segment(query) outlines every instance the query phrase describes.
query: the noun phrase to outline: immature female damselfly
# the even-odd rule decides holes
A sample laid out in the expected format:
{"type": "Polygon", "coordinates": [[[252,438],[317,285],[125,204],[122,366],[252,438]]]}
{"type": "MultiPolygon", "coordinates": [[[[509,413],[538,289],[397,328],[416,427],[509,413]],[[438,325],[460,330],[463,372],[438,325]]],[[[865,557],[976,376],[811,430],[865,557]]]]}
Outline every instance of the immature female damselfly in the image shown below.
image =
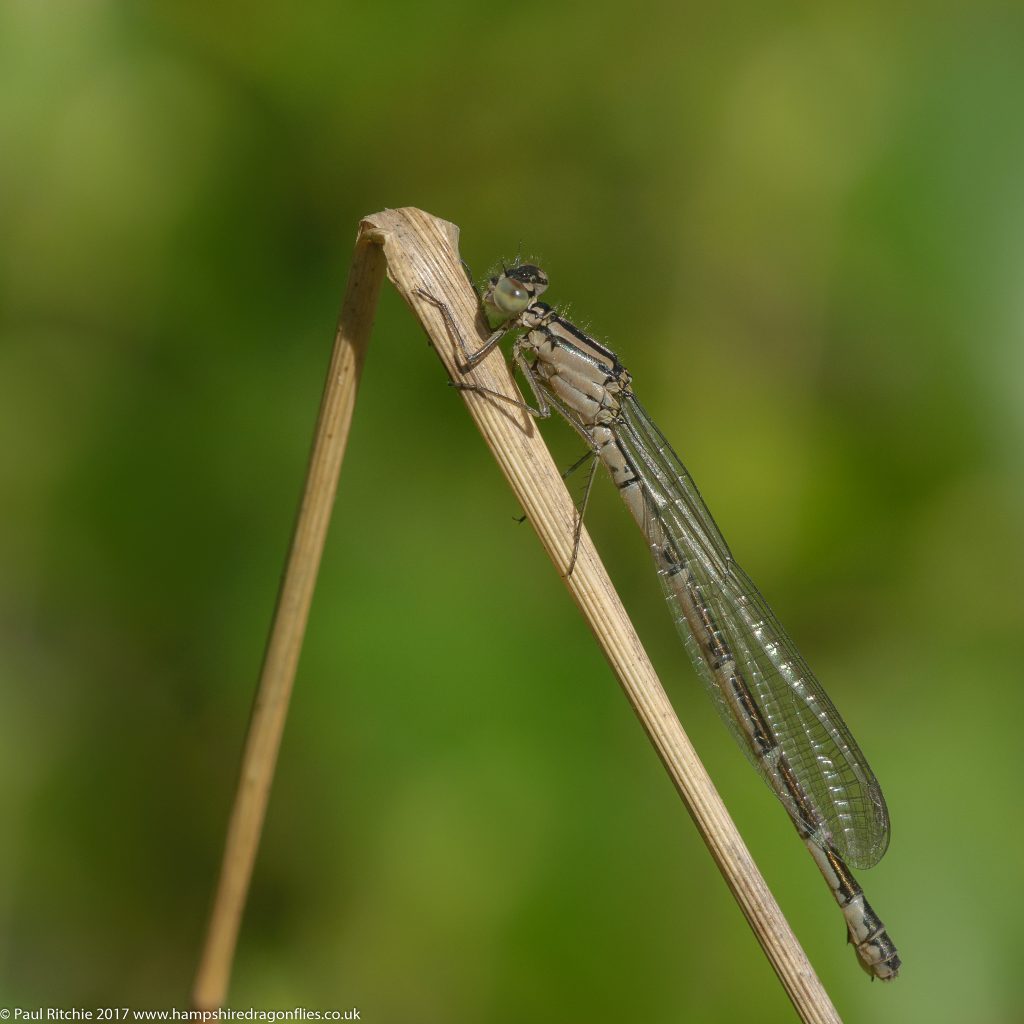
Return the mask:
{"type": "Polygon", "coordinates": [[[690,657],[739,744],[786,809],[841,908],[861,966],[874,978],[892,980],[902,966],[897,950],[848,867],[870,868],[883,856],[889,841],[889,817],[879,784],[844,721],[749,577],[737,564],[686,468],[632,393],[631,376],[614,353],[536,298],[547,288],[547,276],[535,265],[518,265],[491,279],[481,300],[493,333],[479,349],[470,353],[444,304],[421,292],[441,308],[463,350],[466,371],[486,357],[509,331],[517,332],[512,353],[538,404],[533,414],[546,418],[554,408],[586,442],[593,457],[587,494],[598,462],[604,465],[649,544],[674,619],[690,657]]]}

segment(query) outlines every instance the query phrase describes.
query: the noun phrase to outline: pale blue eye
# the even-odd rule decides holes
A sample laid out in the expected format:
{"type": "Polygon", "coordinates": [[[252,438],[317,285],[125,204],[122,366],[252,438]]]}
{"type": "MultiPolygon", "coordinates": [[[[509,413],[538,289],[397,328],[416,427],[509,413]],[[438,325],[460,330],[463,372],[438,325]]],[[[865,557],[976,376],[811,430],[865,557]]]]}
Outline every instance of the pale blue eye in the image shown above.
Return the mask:
{"type": "Polygon", "coordinates": [[[512,314],[517,314],[526,308],[530,301],[530,294],[523,286],[506,275],[500,279],[494,290],[493,299],[496,306],[503,311],[512,314]]]}

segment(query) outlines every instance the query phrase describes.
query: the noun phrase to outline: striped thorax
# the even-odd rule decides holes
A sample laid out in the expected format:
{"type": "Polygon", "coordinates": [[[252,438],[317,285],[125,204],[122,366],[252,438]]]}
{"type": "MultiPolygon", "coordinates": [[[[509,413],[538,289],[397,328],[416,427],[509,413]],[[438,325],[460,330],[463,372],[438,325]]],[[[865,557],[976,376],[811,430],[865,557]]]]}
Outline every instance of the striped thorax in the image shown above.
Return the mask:
{"type": "Polygon", "coordinates": [[[517,341],[517,349],[533,356],[532,368],[537,378],[558,401],[562,413],[579,429],[587,431],[596,426],[609,424],[617,418],[620,406],[618,398],[628,392],[631,376],[613,352],[560,316],[548,304],[537,302],[530,306],[520,320],[528,333],[517,341]]]}

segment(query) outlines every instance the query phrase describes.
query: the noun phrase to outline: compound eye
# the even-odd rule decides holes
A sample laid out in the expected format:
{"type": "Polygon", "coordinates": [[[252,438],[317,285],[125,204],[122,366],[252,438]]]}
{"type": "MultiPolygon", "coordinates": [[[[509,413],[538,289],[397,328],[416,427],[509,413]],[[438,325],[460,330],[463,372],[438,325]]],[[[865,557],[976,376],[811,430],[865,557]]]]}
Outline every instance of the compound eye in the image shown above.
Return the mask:
{"type": "Polygon", "coordinates": [[[495,306],[509,315],[515,315],[526,309],[531,300],[530,294],[524,286],[506,275],[499,279],[493,290],[493,301],[495,306]]]}

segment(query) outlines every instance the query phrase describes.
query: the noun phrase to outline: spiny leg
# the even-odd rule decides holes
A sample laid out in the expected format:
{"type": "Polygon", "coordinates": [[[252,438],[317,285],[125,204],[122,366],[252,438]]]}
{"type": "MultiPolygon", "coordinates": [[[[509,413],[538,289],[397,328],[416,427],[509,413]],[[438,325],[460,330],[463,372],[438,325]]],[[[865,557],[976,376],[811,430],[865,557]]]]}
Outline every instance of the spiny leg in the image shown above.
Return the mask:
{"type": "Polygon", "coordinates": [[[574,531],[573,548],[572,554],[566,574],[566,578],[570,577],[577,561],[585,513],[589,500],[599,461],[597,450],[588,453],[564,474],[562,478],[580,466],[587,457],[592,459],[582,502],[577,511],[577,518],[574,531]]]}
{"type": "Polygon", "coordinates": [[[466,373],[491,353],[503,337],[517,325],[513,321],[509,321],[497,328],[477,350],[470,350],[447,303],[437,298],[422,288],[418,288],[415,293],[436,307],[441,314],[449,333],[457,342],[465,361],[456,365],[460,373],[466,373]]]}
{"type": "MultiPolygon", "coordinates": [[[[588,450],[575,462],[560,473],[563,481],[567,481],[570,476],[589,460],[594,458],[595,454],[592,450],[588,450]]],[[[526,521],[527,517],[525,513],[515,518],[516,522],[521,524],[526,521]]]]}

